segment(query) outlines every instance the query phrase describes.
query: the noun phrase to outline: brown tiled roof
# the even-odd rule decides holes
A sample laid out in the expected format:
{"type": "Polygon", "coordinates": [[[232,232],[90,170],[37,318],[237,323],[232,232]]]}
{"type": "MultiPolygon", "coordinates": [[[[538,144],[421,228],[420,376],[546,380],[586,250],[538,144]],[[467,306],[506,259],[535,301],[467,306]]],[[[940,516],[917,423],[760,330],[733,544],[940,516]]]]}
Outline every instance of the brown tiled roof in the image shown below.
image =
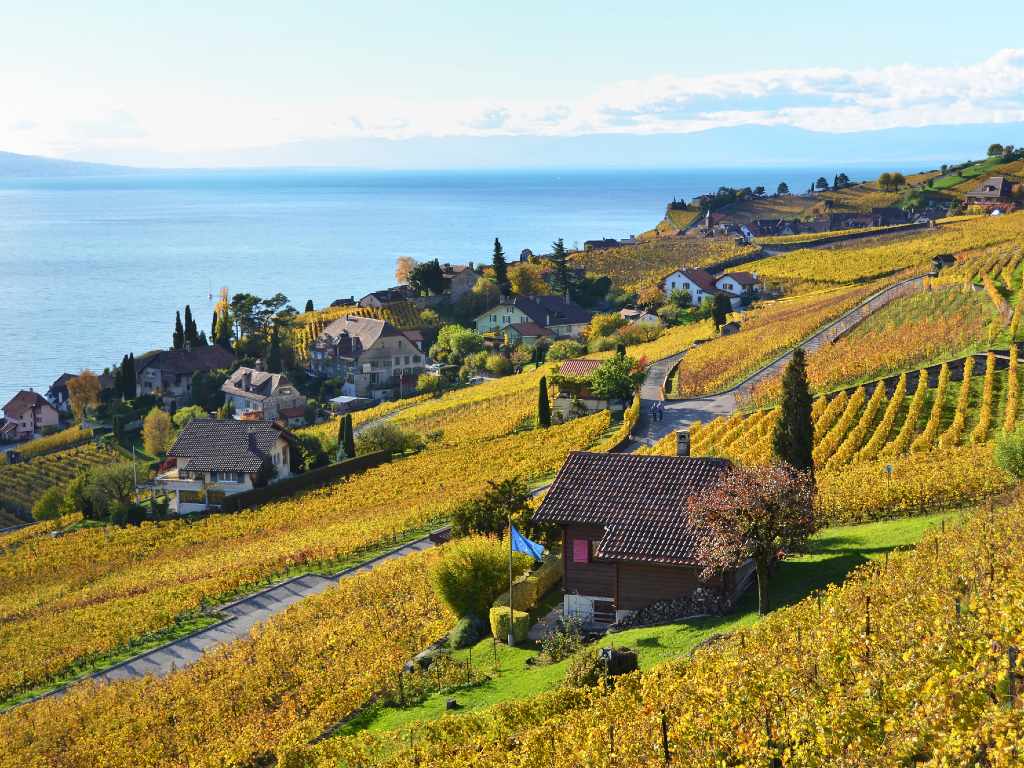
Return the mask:
{"type": "Polygon", "coordinates": [[[191,374],[197,372],[233,367],[235,360],[233,354],[219,343],[211,345],[196,347],[190,350],[167,350],[148,353],[137,361],[137,372],[140,373],[147,368],[152,367],[172,374],[191,374]]]}
{"type": "Polygon", "coordinates": [[[715,482],[731,465],[726,459],[577,452],[570,454],[533,519],[538,523],[599,525],[606,531],[595,552],[597,558],[671,564],[695,564],[695,548],[701,533],[685,520],[684,503],[689,496],[715,482]]]}
{"type": "Polygon", "coordinates": [[[41,395],[37,391],[21,390],[3,407],[3,411],[9,416],[13,418],[21,418],[26,411],[34,407],[45,407],[53,410],[53,406],[41,395]]]}
{"type": "Polygon", "coordinates": [[[732,279],[740,285],[753,285],[757,283],[757,278],[752,273],[745,271],[739,272],[728,272],[722,275],[723,278],[727,277],[732,279]]]}
{"type": "Polygon", "coordinates": [[[295,392],[286,376],[282,374],[266,372],[243,366],[239,368],[230,375],[221,388],[224,393],[241,395],[253,400],[262,400],[275,395],[293,395],[295,392]],[[249,389],[245,388],[245,374],[249,375],[249,389]]]}
{"type": "Polygon", "coordinates": [[[533,322],[526,322],[522,323],[513,323],[506,327],[511,328],[522,336],[529,337],[553,337],[554,333],[541,325],[533,322]]]}
{"type": "Polygon", "coordinates": [[[282,436],[289,438],[289,433],[274,423],[267,421],[242,421],[232,420],[194,419],[185,425],[167,454],[168,457],[188,459],[185,469],[196,471],[220,471],[253,473],[258,471],[278,438],[282,436]]]}
{"type": "Polygon", "coordinates": [[[562,297],[547,295],[537,295],[527,296],[517,295],[507,299],[502,299],[501,303],[491,307],[481,315],[492,313],[501,306],[514,306],[520,310],[535,323],[548,327],[555,325],[576,324],[584,324],[589,323],[592,316],[590,312],[570,301],[565,301],[562,297]]]}
{"type": "Polygon", "coordinates": [[[561,375],[580,377],[587,376],[602,364],[602,361],[590,359],[569,359],[563,361],[559,367],[558,372],[561,375]]]}
{"type": "Polygon", "coordinates": [[[700,288],[704,293],[713,294],[723,292],[715,286],[715,279],[707,270],[699,269],[683,268],[685,269],[677,269],[664,275],[661,280],[662,284],[669,277],[678,272],[700,288]]]}

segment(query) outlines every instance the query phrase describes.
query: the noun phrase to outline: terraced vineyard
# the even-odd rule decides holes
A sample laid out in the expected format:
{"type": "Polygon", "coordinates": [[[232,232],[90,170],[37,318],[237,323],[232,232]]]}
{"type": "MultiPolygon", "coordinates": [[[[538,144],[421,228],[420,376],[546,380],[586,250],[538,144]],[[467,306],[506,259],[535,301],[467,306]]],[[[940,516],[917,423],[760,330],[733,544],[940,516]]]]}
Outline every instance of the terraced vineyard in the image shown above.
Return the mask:
{"type": "Polygon", "coordinates": [[[32,506],[47,488],[70,481],[81,472],[92,466],[110,463],[116,454],[112,449],[104,448],[92,442],[77,447],[40,456],[25,462],[0,466],[0,505],[29,512],[32,506]]]}

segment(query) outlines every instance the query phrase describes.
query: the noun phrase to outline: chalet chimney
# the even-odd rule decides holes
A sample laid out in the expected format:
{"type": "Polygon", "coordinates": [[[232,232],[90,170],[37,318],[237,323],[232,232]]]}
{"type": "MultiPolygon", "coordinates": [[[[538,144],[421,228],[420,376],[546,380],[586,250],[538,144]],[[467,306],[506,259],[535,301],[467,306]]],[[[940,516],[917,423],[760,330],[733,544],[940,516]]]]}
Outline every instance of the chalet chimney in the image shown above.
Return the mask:
{"type": "Polygon", "coordinates": [[[185,340],[184,345],[184,349],[187,353],[191,351],[191,341],[189,340],[185,340]]]}
{"type": "Polygon", "coordinates": [[[680,457],[690,457],[690,435],[689,430],[685,429],[676,431],[677,444],[676,451],[676,455],[680,457]]]}
{"type": "Polygon", "coordinates": [[[251,384],[252,376],[251,371],[248,370],[243,373],[242,378],[242,389],[246,391],[251,391],[251,384]]]}

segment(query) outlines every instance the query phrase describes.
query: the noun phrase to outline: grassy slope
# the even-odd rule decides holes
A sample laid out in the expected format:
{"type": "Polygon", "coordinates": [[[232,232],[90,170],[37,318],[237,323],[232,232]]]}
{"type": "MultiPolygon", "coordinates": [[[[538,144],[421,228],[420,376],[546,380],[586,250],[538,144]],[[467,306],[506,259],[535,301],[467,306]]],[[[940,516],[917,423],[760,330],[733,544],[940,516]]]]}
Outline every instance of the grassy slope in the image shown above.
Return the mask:
{"type": "MultiPolygon", "coordinates": [[[[777,607],[791,604],[832,583],[838,583],[853,569],[868,560],[881,557],[888,551],[915,544],[927,530],[956,513],[943,514],[827,529],[814,538],[810,552],[781,562],[770,586],[773,605],[777,607]]],[[[453,694],[434,694],[419,705],[403,709],[390,709],[374,712],[352,725],[377,730],[402,728],[421,720],[431,720],[444,715],[446,698],[456,698],[464,711],[471,711],[507,700],[531,696],[556,687],[563,679],[568,662],[536,667],[526,664],[538,652],[535,646],[509,648],[488,638],[472,649],[454,652],[454,657],[462,661],[472,660],[474,667],[492,673],[496,653],[498,670],[490,680],[476,687],[453,694]]],[[[725,617],[708,617],[666,626],[629,630],[609,636],[601,644],[633,646],[638,652],[642,669],[689,652],[697,644],[715,633],[727,632],[757,621],[756,596],[751,589],[741,601],[735,613],[725,617]]]]}

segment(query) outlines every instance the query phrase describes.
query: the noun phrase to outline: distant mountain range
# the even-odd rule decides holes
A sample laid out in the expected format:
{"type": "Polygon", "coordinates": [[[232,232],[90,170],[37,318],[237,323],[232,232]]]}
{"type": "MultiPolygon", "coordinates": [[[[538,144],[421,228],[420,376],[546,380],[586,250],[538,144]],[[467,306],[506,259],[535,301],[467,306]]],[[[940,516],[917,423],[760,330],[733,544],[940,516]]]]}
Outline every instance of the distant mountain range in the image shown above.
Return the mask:
{"type": "Polygon", "coordinates": [[[704,168],[750,166],[803,166],[873,164],[893,162],[906,170],[982,157],[990,142],[1024,145],[1024,123],[1007,123],[901,128],[851,133],[828,133],[781,126],[742,126],[682,134],[595,134],[565,137],[531,136],[429,137],[398,140],[349,138],[298,141],[277,146],[188,155],[124,149],[89,153],[88,163],[0,153],[0,176],[74,176],[134,172],[120,164],[152,168],[223,168],[324,167],[399,170],[611,168],[704,168]]]}

